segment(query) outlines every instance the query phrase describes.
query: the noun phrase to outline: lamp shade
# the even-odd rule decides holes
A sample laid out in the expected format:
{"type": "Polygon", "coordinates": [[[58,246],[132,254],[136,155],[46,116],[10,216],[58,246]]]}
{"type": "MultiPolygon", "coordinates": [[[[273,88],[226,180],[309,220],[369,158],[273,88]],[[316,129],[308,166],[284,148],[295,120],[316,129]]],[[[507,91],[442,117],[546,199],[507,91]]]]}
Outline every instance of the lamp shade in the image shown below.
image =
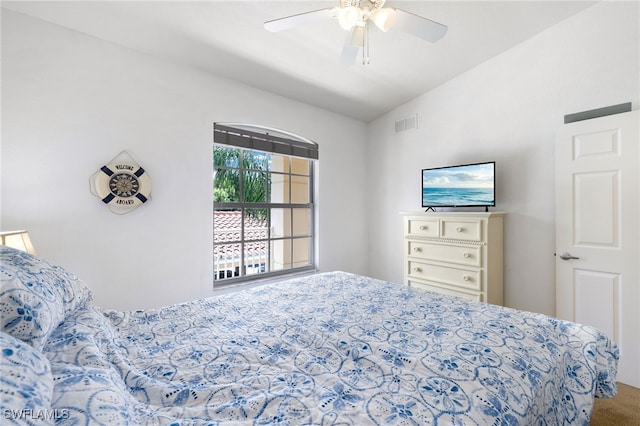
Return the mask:
{"type": "Polygon", "coordinates": [[[340,9],[338,16],[338,21],[340,26],[345,30],[349,31],[353,28],[360,17],[360,12],[359,8],[353,6],[349,6],[340,9]]]}
{"type": "Polygon", "coordinates": [[[377,27],[384,32],[387,32],[391,27],[393,23],[393,19],[395,15],[395,9],[389,8],[384,8],[380,9],[375,9],[370,13],[369,19],[374,22],[377,27]]]}
{"type": "Polygon", "coordinates": [[[4,231],[0,232],[0,244],[24,251],[33,255],[38,255],[30,239],[27,231],[23,230],[17,230],[15,231],[4,231]]]}

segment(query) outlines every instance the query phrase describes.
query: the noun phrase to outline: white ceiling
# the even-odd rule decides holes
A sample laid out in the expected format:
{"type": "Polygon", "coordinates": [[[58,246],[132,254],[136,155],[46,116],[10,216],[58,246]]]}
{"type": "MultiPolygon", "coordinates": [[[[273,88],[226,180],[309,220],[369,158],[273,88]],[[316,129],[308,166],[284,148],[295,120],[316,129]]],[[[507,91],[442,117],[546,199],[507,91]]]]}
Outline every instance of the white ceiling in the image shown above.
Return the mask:
{"type": "Polygon", "coordinates": [[[347,33],[332,20],[278,33],[266,32],[262,26],[265,21],[313,10],[337,6],[338,0],[307,1],[50,1],[2,1],[3,7],[29,15],[143,52],[186,64],[266,90],[367,122],[491,58],[591,5],[594,1],[388,1],[387,6],[396,7],[447,25],[449,29],[444,38],[433,44],[398,31],[383,33],[372,27],[370,46],[370,64],[341,65],[340,58],[347,33]]]}

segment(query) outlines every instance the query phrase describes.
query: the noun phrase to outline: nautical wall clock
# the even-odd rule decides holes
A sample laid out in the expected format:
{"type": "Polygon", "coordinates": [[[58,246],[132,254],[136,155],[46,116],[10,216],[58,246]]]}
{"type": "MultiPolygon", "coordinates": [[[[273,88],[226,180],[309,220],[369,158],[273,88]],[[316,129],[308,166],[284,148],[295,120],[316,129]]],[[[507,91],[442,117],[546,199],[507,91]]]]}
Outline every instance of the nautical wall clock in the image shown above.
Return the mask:
{"type": "Polygon", "coordinates": [[[125,214],[145,203],[151,198],[151,182],[150,178],[144,169],[138,165],[127,151],[123,151],[90,177],[90,190],[92,194],[101,199],[103,203],[107,204],[112,212],[118,214],[125,214]]]}

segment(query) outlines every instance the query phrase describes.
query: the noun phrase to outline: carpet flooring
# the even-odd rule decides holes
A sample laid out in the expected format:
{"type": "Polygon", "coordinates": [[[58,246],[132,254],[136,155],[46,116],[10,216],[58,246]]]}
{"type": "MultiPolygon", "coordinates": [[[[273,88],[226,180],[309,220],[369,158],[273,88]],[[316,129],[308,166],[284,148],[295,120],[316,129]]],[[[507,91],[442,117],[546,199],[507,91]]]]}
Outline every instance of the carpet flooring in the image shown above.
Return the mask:
{"type": "Polygon", "coordinates": [[[596,398],[595,401],[590,426],[640,426],[640,389],[620,383],[618,383],[618,394],[613,398],[596,398]]]}

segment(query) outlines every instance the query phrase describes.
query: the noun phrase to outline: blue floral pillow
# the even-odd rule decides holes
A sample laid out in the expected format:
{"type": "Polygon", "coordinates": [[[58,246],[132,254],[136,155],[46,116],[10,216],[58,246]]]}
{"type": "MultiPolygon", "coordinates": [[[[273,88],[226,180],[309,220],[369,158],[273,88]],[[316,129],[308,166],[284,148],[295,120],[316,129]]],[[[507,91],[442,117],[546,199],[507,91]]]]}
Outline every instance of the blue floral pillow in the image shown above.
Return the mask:
{"type": "Polygon", "coordinates": [[[42,424],[42,419],[37,417],[51,411],[51,403],[54,385],[49,361],[44,355],[27,344],[5,333],[0,333],[0,412],[2,416],[3,422],[21,424],[42,424]]]}
{"type": "Polygon", "coordinates": [[[41,349],[52,332],[68,315],[92,299],[92,293],[77,277],[58,266],[24,252],[0,245],[0,330],[28,343],[36,349],[41,349]]]}

